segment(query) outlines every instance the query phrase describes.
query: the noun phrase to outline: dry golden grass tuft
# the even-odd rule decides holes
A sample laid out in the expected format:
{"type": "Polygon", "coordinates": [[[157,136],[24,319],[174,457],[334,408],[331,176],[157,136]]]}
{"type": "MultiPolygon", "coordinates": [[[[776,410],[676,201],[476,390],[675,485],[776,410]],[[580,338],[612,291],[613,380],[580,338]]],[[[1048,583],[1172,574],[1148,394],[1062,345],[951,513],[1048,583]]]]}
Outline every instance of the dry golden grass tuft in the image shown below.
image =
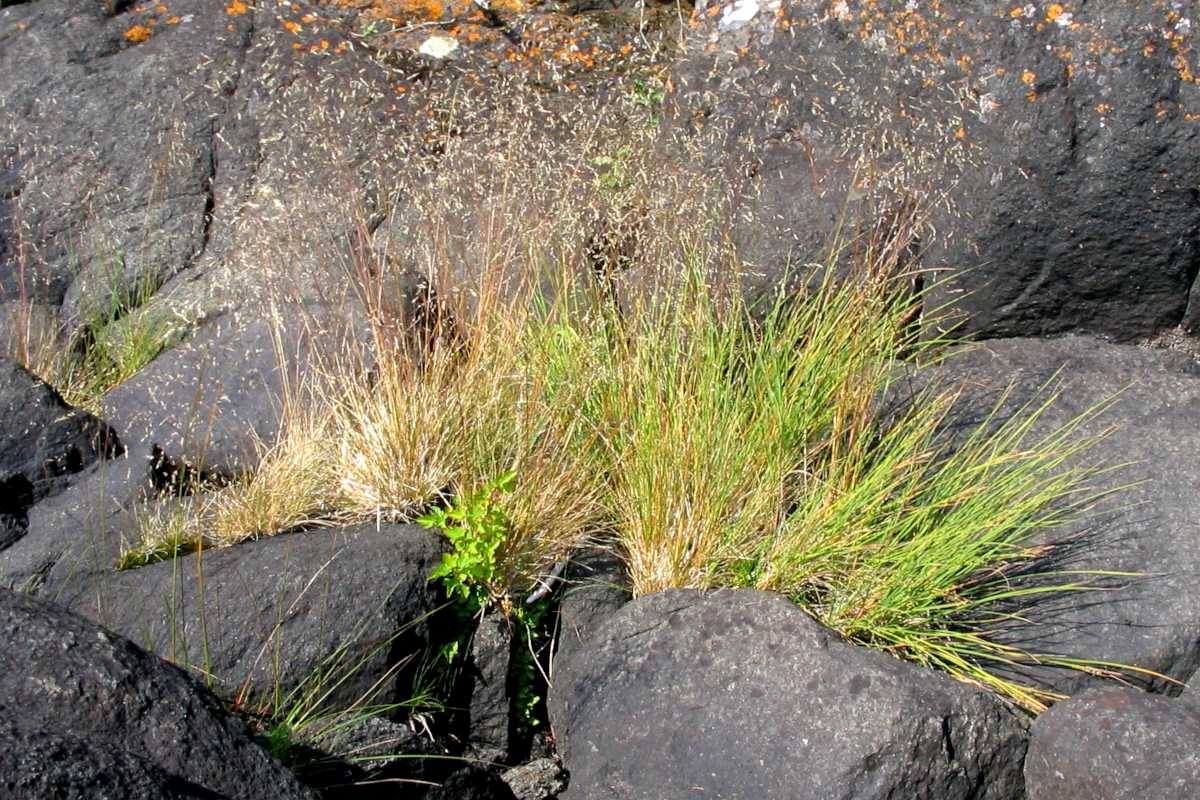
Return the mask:
{"type": "Polygon", "coordinates": [[[318,403],[294,408],[284,420],[285,435],[264,448],[257,468],[205,497],[194,526],[199,534],[213,544],[226,545],[307,526],[331,523],[345,516],[336,493],[337,479],[336,442],[332,419],[318,403]]]}

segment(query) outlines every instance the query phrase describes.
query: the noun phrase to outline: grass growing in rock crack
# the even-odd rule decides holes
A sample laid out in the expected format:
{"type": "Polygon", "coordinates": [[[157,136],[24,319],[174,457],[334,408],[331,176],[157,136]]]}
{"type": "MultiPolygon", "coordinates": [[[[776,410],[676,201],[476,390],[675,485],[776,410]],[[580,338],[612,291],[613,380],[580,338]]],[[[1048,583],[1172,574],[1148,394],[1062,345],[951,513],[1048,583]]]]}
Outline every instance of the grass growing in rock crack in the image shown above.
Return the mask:
{"type": "MultiPolygon", "coordinates": [[[[400,242],[431,286],[423,320],[389,318],[385,258],[351,269],[375,332],[373,362],[341,369],[291,422],[256,473],[218,492],[207,513],[225,507],[221,544],[317,522],[376,519],[407,521],[475,495],[511,473],[513,486],[499,499],[506,524],[472,590],[504,609],[519,605],[538,582],[591,537],[611,540],[626,558],[636,595],[677,587],[753,587],[783,593],[845,637],[992,688],[1035,710],[1051,697],[996,674],[995,666],[1039,659],[988,638],[1002,603],[1021,591],[1076,591],[1082,579],[1065,574],[1059,586],[1014,591],[1004,581],[1043,552],[1027,542],[1087,506],[1086,474],[1067,468],[1080,449],[1078,421],[1036,436],[1045,403],[1027,406],[1008,421],[995,416],[974,435],[956,441],[944,433],[957,397],[952,388],[931,386],[900,412],[880,413],[900,361],[924,359],[940,346],[913,329],[917,303],[906,269],[915,226],[902,220],[882,240],[871,237],[804,269],[805,287],[748,305],[740,285],[746,271],[713,230],[725,206],[671,200],[696,196],[691,183],[666,192],[670,177],[650,169],[628,139],[598,137],[563,181],[518,180],[496,162],[496,195],[480,201],[480,187],[434,183],[418,232],[400,242]],[[468,216],[477,227],[464,233],[452,226],[468,216]]],[[[1092,672],[1105,666],[1075,659],[1062,665],[1092,672]]]]}
{"type": "Polygon", "coordinates": [[[73,339],[60,335],[56,321],[29,300],[23,302],[4,324],[8,354],[55,388],[69,404],[97,413],[102,396],[135,375],[160,353],[181,339],[185,325],[162,310],[142,309],[161,285],[155,280],[141,279],[131,288],[125,284],[123,257],[109,252],[101,257],[108,262],[98,270],[99,277],[93,283],[89,300],[82,305],[83,321],[73,339]]]}
{"type": "MultiPolygon", "coordinates": [[[[735,298],[723,311],[694,290],[659,302],[628,334],[632,343],[615,367],[621,421],[613,420],[615,527],[638,595],[674,587],[745,586],[784,593],[816,618],[854,642],[886,650],[997,691],[1034,710],[1056,696],[994,674],[991,664],[1035,663],[1040,657],[989,639],[988,624],[1000,621],[997,603],[1022,595],[1082,589],[1071,575],[1055,586],[1020,590],[1008,582],[1013,572],[1045,551],[1028,543],[1031,534],[1060,525],[1096,498],[1085,487],[1086,474],[1065,465],[1088,445],[1077,429],[1088,415],[1040,436],[1032,432],[1052,396],[1001,421],[991,417],[963,441],[952,442],[943,434],[956,397],[954,390],[929,387],[893,420],[880,420],[879,400],[888,393],[911,302],[893,281],[865,277],[835,286],[827,283],[809,296],[778,302],[758,325],[735,298]]],[[[1068,658],[1063,666],[1103,674],[1105,666],[1068,658]]]]}
{"type": "MultiPolygon", "coordinates": [[[[336,462],[337,492],[307,506],[304,513],[411,520],[423,509],[484,492],[502,507],[505,523],[474,568],[458,576],[464,590],[511,609],[554,564],[599,530],[611,532],[626,558],[636,595],[677,587],[745,586],[781,592],[852,641],[883,649],[999,691],[1032,709],[1041,708],[1050,695],[993,674],[990,664],[1033,661],[1038,657],[988,639],[985,623],[998,602],[1016,595],[1005,578],[1043,551],[1027,544],[1030,534],[1062,523],[1089,501],[1081,473],[1065,466],[1087,443],[1076,435],[1080,419],[1038,437],[1032,431],[1050,399],[987,423],[959,442],[943,434],[956,394],[933,386],[888,420],[879,411],[904,347],[912,359],[934,345],[911,343],[912,297],[884,272],[871,271],[786,297],[753,314],[736,291],[717,290],[705,279],[712,267],[693,252],[677,265],[685,277],[619,312],[578,286],[560,285],[554,302],[521,291],[481,302],[475,319],[432,343],[427,353],[381,363],[376,380],[328,405],[320,436],[301,426],[298,441],[337,439],[336,458],[314,457],[314,465],[336,462]],[[508,475],[502,497],[491,490],[501,475],[508,475]]],[[[296,521],[272,505],[273,490],[285,495],[303,470],[292,461],[278,472],[269,455],[256,477],[229,490],[251,512],[230,528],[255,536],[296,521]]],[[[1080,585],[1066,577],[1060,586],[1027,591],[1072,591],[1080,585]]],[[[1095,670],[1081,660],[1065,666],[1095,670]]],[[[313,476],[314,490],[330,479],[313,476]]]]}
{"type": "MultiPolygon", "coordinates": [[[[354,780],[344,773],[344,764],[361,765],[375,769],[392,762],[416,759],[447,759],[451,757],[434,753],[418,755],[399,752],[404,742],[397,739],[395,726],[383,726],[384,733],[368,729],[372,720],[407,716],[409,725],[423,726],[428,735],[428,717],[446,710],[436,693],[423,683],[425,663],[415,673],[412,693],[401,699],[388,699],[398,678],[421,654],[411,653],[395,662],[352,702],[334,702],[333,697],[348,681],[352,681],[376,657],[390,649],[407,632],[443,609],[439,609],[407,622],[389,636],[365,650],[354,635],[340,645],[291,690],[284,693],[278,686],[272,696],[255,705],[242,696],[235,704],[235,711],[252,720],[269,752],[312,785],[320,786],[329,781],[354,780]]],[[[403,779],[391,778],[392,783],[408,783],[403,779]]]]}
{"type": "Polygon", "coordinates": [[[193,514],[176,499],[172,498],[141,510],[135,516],[138,539],[123,549],[115,565],[118,570],[128,570],[179,557],[195,551],[201,542],[194,528],[193,514]]]}

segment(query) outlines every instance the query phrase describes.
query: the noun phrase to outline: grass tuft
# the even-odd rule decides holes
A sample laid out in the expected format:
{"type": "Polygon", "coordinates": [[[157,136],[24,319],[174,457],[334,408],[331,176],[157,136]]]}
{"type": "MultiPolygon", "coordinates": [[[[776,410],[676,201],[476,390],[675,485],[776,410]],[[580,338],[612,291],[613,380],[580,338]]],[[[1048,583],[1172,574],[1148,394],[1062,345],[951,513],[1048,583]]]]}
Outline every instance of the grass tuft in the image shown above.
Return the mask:
{"type": "Polygon", "coordinates": [[[222,546],[307,526],[331,523],[340,518],[336,495],[337,465],[332,420],[318,408],[290,402],[284,421],[285,434],[272,444],[261,446],[258,467],[206,496],[194,525],[202,525],[204,537],[215,545],[222,546]]]}
{"type": "MultiPolygon", "coordinates": [[[[900,410],[886,408],[900,364],[936,357],[944,342],[928,338],[919,277],[908,270],[923,229],[917,210],[907,203],[854,242],[791,276],[800,286],[750,302],[748,289],[765,284],[733,255],[719,231],[734,206],[645,158],[634,127],[590,138],[554,181],[528,167],[542,163],[538,152],[499,151],[485,181],[463,182],[454,166],[473,162],[447,138],[445,161],[428,189],[414,188],[403,224],[360,227],[346,272],[374,333],[371,357],[344,361],[285,417],[280,439],[265,450],[261,466],[200,502],[188,529],[219,545],[313,524],[372,519],[407,521],[480,495],[504,476],[506,490],[492,499],[504,536],[488,545],[485,596],[505,609],[518,602],[585,542],[602,539],[624,554],[636,595],[672,588],[754,587],[784,593],[814,617],[846,637],[991,688],[1036,711],[1053,697],[1000,675],[999,666],[1039,662],[1109,675],[1111,666],[1020,651],[989,638],[1012,601],[1087,588],[1088,576],[1073,573],[1035,588],[1015,588],[1012,577],[1045,554],[1033,537],[1087,510],[1089,473],[1071,467],[1088,442],[1078,432],[1090,413],[1046,433],[1043,418],[1053,393],[1010,414],[995,413],[970,434],[953,435],[954,388],[931,385],[900,410]],[[426,283],[423,305],[406,319],[405,275],[390,272],[400,259],[426,283]]],[[[542,142],[534,124],[505,140],[542,142]]]]}

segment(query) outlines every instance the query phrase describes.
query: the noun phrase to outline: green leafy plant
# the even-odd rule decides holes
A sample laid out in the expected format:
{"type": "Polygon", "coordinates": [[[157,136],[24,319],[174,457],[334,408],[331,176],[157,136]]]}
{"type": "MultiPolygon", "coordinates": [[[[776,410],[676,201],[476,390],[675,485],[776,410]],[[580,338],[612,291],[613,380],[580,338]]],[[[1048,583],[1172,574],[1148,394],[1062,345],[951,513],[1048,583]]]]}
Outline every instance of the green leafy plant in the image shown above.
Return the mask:
{"type": "Polygon", "coordinates": [[[497,554],[509,534],[511,526],[502,504],[503,497],[513,492],[517,473],[509,471],[459,498],[447,508],[435,508],[416,520],[425,527],[440,529],[451,545],[452,550],[444,554],[441,562],[430,575],[430,580],[442,579],[449,597],[459,599],[473,614],[481,611],[503,594],[495,585],[497,570],[497,554]]]}
{"type": "Polygon", "coordinates": [[[594,179],[594,185],[597,190],[608,193],[618,192],[630,188],[633,184],[633,177],[630,164],[634,154],[633,149],[629,146],[621,146],[609,154],[601,155],[592,159],[591,164],[599,169],[594,179]]]}
{"type": "Polygon", "coordinates": [[[627,95],[630,101],[636,105],[648,109],[653,109],[662,105],[665,98],[665,92],[661,83],[656,80],[645,80],[635,77],[632,81],[632,88],[627,95]]]}
{"type": "Polygon", "coordinates": [[[541,724],[539,713],[545,702],[544,690],[549,684],[548,678],[543,671],[541,663],[544,652],[550,641],[550,603],[544,598],[534,603],[515,606],[513,612],[515,622],[516,644],[513,654],[513,662],[510,668],[516,688],[513,707],[518,724],[527,733],[537,729],[541,724]]]}
{"type": "MultiPolygon", "coordinates": [[[[539,664],[539,653],[548,639],[546,629],[549,605],[545,597],[531,604],[511,598],[505,588],[497,583],[497,556],[512,528],[502,501],[515,490],[517,472],[510,470],[458,499],[447,508],[436,508],[416,520],[425,527],[440,529],[452,546],[452,551],[443,555],[442,561],[431,573],[430,580],[441,580],[449,597],[457,601],[465,616],[477,616],[490,607],[499,607],[512,627],[515,639],[511,677],[516,687],[513,708],[520,725],[528,731],[538,727],[537,710],[545,700],[540,688],[548,684],[539,664]]],[[[448,665],[457,663],[461,642],[450,642],[442,660],[448,665]]]]}

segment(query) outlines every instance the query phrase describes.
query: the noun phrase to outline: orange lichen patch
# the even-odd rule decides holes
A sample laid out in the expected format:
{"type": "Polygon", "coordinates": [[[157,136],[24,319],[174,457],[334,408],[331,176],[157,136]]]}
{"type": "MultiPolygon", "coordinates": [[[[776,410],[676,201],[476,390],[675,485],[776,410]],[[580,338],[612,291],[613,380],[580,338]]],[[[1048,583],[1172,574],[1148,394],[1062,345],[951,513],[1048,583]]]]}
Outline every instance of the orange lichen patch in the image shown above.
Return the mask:
{"type": "Polygon", "coordinates": [[[423,22],[436,21],[451,16],[470,13],[472,7],[469,0],[443,2],[442,0],[328,0],[328,4],[341,8],[354,10],[360,13],[362,19],[368,19],[386,21],[402,26],[412,22],[423,22]]]}
{"type": "Polygon", "coordinates": [[[168,13],[168,7],[160,4],[160,5],[156,6],[154,10],[156,14],[164,14],[168,13]]]}
{"type": "Polygon", "coordinates": [[[124,38],[133,43],[141,43],[147,41],[151,36],[151,31],[148,27],[141,25],[135,25],[123,33],[124,38]]]}
{"type": "Polygon", "coordinates": [[[298,34],[302,29],[300,24],[291,20],[286,20],[281,23],[283,27],[294,34],[298,34]]]}
{"type": "Polygon", "coordinates": [[[241,0],[231,0],[230,4],[225,9],[225,14],[232,16],[243,15],[249,12],[249,7],[241,0]]]}
{"type": "Polygon", "coordinates": [[[1183,55],[1179,55],[1172,60],[1172,64],[1175,68],[1181,80],[1187,82],[1196,83],[1200,82],[1192,69],[1190,64],[1183,55]]]}
{"type": "Polygon", "coordinates": [[[1113,108],[1110,104],[1106,103],[1101,103],[1096,105],[1095,109],[1097,113],[1102,114],[1107,114],[1111,112],[1113,108]]]}
{"type": "Polygon", "coordinates": [[[1063,15],[1065,10],[1062,4],[1056,3],[1052,3],[1047,8],[1045,14],[1045,20],[1048,22],[1053,22],[1063,15]]]}
{"type": "Polygon", "coordinates": [[[1036,73],[1029,70],[1024,70],[1021,76],[1022,82],[1032,87],[1036,81],[1036,73]]]}
{"type": "Polygon", "coordinates": [[[173,16],[164,20],[165,24],[172,25],[177,25],[181,22],[181,18],[177,16],[173,16]]]}
{"type": "Polygon", "coordinates": [[[1020,17],[1024,15],[1025,11],[1024,6],[1019,6],[1011,9],[1009,13],[1010,17],[1015,19],[1020,17]]]}

